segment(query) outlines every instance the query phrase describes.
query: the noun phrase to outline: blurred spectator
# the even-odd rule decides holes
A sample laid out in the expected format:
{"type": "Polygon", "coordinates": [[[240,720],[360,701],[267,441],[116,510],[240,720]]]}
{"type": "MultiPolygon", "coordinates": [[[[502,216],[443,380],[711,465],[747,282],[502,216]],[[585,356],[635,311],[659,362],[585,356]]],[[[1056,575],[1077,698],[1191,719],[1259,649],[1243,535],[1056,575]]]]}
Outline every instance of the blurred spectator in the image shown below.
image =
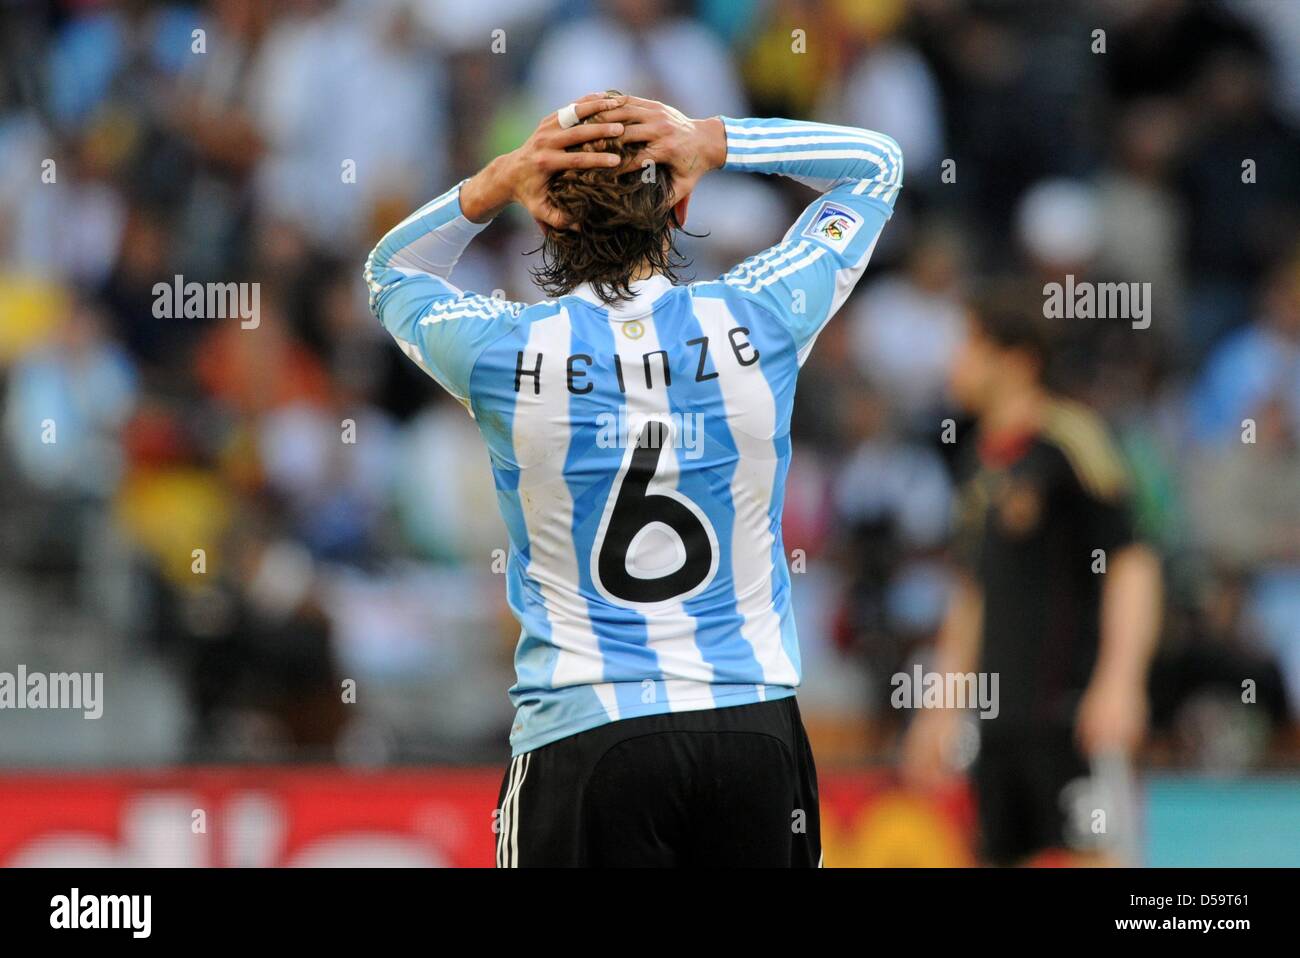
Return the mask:
{"type": "Polygon", "coordinates": [[[1276,3],[1265,0],[1230,0],[1227,6],[1233,14],[1252,24],[1269,48],[1277,70],[1278,81],[1273,90],[1274,101],[1293,127],[1300,122],[1300,8],[1294,4],[1276,3]]]}
{"type": "Polygon", "coordinates": [[[5,417],[6,437],[27,480],[51,494],[73,499],[84,496],[101,500],[111,497],[121,476],[120,431],[132,412],[136,387],[133,369],[122,348],[107,338],[103,316],[91,302],[77,300],[57,329],[52,342],[19,360],[10,373],[5,417]]]}
{"type": "Polygon", "coordinates": [[[458,404],[443,399],[409,422],[398,439],[394,469],[390,474],[394,507],[406,542],[420,554],[435,559],[490,570],[495,550],[502,556],[509,543],[495,504],[495,487],[477,430],[458,404]]]}
{"type": "Polygon", "coordinates": [[[1188,239],[1189,272],[1194,278],[1185,334],[1193,357],[1202,357],[1221,335],[1248,320],[1252,283],[1259,281],[1280,249],[1290,248],[1300,228],[1300,179],[1290,173],[1300,167],[1300,136],[1280,120],[1269,103],[1269,65],[1249,49],[1230,47],[1211,56],[1193,89],[1196,124],[1181,165],[1182,188],[1191,217],[1188,239]]]}
{"type": "Polygon", "coordinates": [[[38,277],[64,277],[73,282],[93,286],[103,281],[118,256],[126,219],[126,206],[121,195],[106,181],[89,145],[77,156],[57,159],[53,140],[34,118],[18,116],[8,122],[0,121],[0,248],[11,266],[38,277]],[[48,171],[51,183],[36,179],[48,171]]]}
{"type": "MultiPolygon", "coordinates": [[[[932,69],[923,56],[903,38],[889,35],[872,36],[856,67],[838,92],[838,113],[845,124],[875,130],[889,130],[900,145],[909,171],[935,171],[946,155],[943,109],[940,91],[932,69]]],[[[938,176],[914,175],[909,178],[909,186],[928,192],[941,182],[938,176]]]]}
{"type": "Polygon", "coordinates": [[[903,437],[890,425],[884,397],[864,390],[853,393],[847,414],[848,453],[834,482],[832,501],[843,567],[850,584],[840,618],[843,642],[856,646],[866,657],[875,706],[888,700],[889,678],[902,667],[910,650],[935,631],[944,612],[946,581],[941,565],[934,560],[948,539],[953,486],[943,459],[932,449],[903,437]]]}
{"type": "Polygon", "coordinates": [[[901,416],[918,432],[937,433],[939,408],[944,404],[948,368],[963,333],[963,282],[960,237],[951,230],[938,228],[919,235],[909,252],[904,270],[868,283],[855,300],[847,319],[852,325],[854,352],[859,368],[876,389],[888,397],[901,416]]]}
{"type": "Polygon", "coordinates": [[[675,15],[669,0],[599,0],[593,15],[558,25],[546,34],[535,55],[528,83],[534,113],[540,116],[592,91],[616,89],[671,103],[690,116],[724,115],[741,116],[748,114],[747,100],[726,49],[706,28],[688,18],[675,15]]]}
{"type": "Polygon", "coordinates": [[[257,199],[262,212],[301,223],[314,243],[347,251],[364,242],[370,206],[388,199],[410,208],[447,181],[444,109],[447,93],[439,61],[414,43],[409,14],[398,5],[360,17],[345,4],[326,0],[303,0],[292,15],[276,19],[257,55],[247,104],[270,155],[258,170],[257,199]]]}
{"type": "Polygon", "coordinates": [[[1124,281],[1151,283],[1152,297],[1162,303],[1162,315],[1181,320],[1184,286],[1181,243],[1185,233],[1185,210],[1171,183],[1172,166],[1180,144],[1183,119],[1174,102],[1153,99],[1137,101],[1123,108],[1116,118],[1113,165],[1099,177],[1097,199],[1100,211],[1099,269],[1124,281]]]}
{"type": "Polygon", "coordinates": [[[1300,435],[1300,252],[1279,264],[1268,281],[1261,304],[1262,314],[1257,320],[1224,340],[1208,359],[1192,395],[1192,426],[1197,442],[1218,444],[1241,441],[1246,419],[1259,415],[1267,404],[1275,403],[1281,415],[1272,417],[1273,423],[1293,440],[1300,435]]]}

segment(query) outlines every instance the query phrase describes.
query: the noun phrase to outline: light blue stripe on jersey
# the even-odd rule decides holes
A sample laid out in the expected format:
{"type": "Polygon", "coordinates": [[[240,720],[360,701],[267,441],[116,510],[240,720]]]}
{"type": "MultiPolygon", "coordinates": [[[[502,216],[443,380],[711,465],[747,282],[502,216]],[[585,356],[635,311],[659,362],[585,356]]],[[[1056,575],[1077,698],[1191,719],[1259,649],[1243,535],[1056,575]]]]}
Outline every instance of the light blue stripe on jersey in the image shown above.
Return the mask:
{"type": "MultiPolygon", "coordinates": [[[[516,656],[517,681],[525,687],[544,686],[548,680],[555,650],[551,642],[550,624],[545,608],[536,598],[539,593],[537,583],[529,580],[527,573],[531,559],[531,549],[519,493],[519,471],[511,468],[514,432],[514,406],[508,403],[490,402],[491,390],[480,384],[481,370],[476,369],[471,385],[471,393],[488,401],[494,413],[489,416],[476,411],[476,419],[488,445],[500,512],[505,523],[510,541],[507,568],[507,600],[521,624],[521,654],[531,642],[526,654],[516,656]]],[[[527,318],[536,320],[544,310],[528,310],[527,318]]],[[[524,323],[521,328],[526,338],[529,323],[524,323]]]]}
{"type": "MultiPolygon", "coordinates": [[[[781,619],[781,634],[783,648],[798,674],[802,675],[801,660],[795,618],[792,611],[790,574],[784,551],[784,544],[780,524],[782,508],[775,499],[770,514],[778,532],[772,550],[772,591],[774,604],[788,612],[781,619]]],[[[779,439],[778,448],[777,484],[781,491],[781,502],[783,500],[791,453],[789,434],[779,439]]]]}
{"type": "MultiPolygon", "coordinates": [[[[711,515],[721,552],[715,592],[698,596],[685,602],[685,610],[697,619],[696,642],[703,656],[721,676],[762,675],[761,666],[749,644],[732,641],[740,632],[744,619],[737,609],[732,564],[733,532],[735,513],[730,491],[735,471],[736,445],[722,415],[725,404],[715,378],[696,384],[693,369],[690,376],[676,376],[668,392],[670,410],[683,417],[698,413],[703,420],[703,444],[700,460],[711,464],[709,473],[691,472],[684,447],[676,451],[683,468],[679,489],[694,501],[706,501],[710,491],[703,486],[711,481],[721,486],[725,480],[728,491],[716,493],[723,507],[711,515]]],[[[691,311],[679,309],[672,313],[660,308],[655,314],[655,323],[662,336],[683,345],[704,337],[702,326],[691,311]]],[[[715,365],[709,356],[705,374],[716,373],[715,365]]]]}

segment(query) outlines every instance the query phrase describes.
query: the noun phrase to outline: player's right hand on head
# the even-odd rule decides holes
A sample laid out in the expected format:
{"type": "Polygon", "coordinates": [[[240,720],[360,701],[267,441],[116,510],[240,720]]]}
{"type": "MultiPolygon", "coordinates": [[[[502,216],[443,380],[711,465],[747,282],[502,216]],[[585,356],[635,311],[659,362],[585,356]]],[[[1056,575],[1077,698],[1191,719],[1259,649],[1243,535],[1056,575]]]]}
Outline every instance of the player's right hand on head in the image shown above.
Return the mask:
{"type": "MultiPolygon", "coordinates": [[[[595,140],[617,138],[625,132],[621,121],[582,122],[565,130],[561,127],[557,111],[545,116],[523,146],[508,155],[511,197],[523,206],[540,225],[558,230],[576,226],[547,200],[547,183],[554,174],[568,170],[617,167],[622,159],[614,153],[568,149],[595,140]]],[[[590,94],[575,102],[577,118],[583,121],[599,113],[611,111],[624,105],[627,97],[590,94]]]]}

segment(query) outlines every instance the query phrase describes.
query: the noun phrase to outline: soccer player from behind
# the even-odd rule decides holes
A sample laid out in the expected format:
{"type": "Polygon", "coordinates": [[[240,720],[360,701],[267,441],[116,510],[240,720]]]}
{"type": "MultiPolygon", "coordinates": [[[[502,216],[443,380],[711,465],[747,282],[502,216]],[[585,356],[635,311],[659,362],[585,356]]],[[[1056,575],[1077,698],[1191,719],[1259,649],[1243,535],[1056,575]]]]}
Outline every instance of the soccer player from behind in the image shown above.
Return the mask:
{"type": "MultiPolygon", "coordinates": [[[[1036,302],[1004,288],[970,312],[966,342],[954,360],[949,381],[956,400],[978,419],[973,441],[964,452],[964,480],[958,499],[957,549],[961,571],[939,639],[937,671],[944,676],[979,672],[998,675],[997,713],[977,721],[981,743],[972,773],[984,862],[999,865],[1025,864],[1050,851],[1077,865],[1119,863],[1135,830],[1126,769],[1145,729],[1147,676],[1159,628],[1162,584],[1158,558],[1135,536],[1126,468],[1099,418],[1088,408],[1055,395],[1042,382],[1051,340],[1036,302]]],[[[961,712],[938,709],[919,713],[904,742],[904,772],[914,783],[935,786],[951,771],[961,712]]]]}
{"type": "Polygon", "coordinates": [[[821,860],[815,769],[794,697],[800,662],[780,525],[795,380],[815,340],[861,276],[901,185],[901,151],[888,136],[858,129],[779,119],[690,119],[660,102],[594,93],[545,118],[526,142],[415,212],[381,239],[365,265],[372,309],[406,354],[468,408],[484,438],[509,539],[507,598],[521,626],[511,698],[517,710],[496,821],[498,865],[686,866],[691,865],[817,866],[821,860]],[[692,191],[705,173],[719,168],[793,177],[821,192],[780,241],[712,281],[678,284],[674,233],[685,224],[692,191]],[[543,228],[542,265],[536,274],[548,297],[531,305],[460,290],[451,271],[472,237],[513,201],[522,205],[543,228]]]}

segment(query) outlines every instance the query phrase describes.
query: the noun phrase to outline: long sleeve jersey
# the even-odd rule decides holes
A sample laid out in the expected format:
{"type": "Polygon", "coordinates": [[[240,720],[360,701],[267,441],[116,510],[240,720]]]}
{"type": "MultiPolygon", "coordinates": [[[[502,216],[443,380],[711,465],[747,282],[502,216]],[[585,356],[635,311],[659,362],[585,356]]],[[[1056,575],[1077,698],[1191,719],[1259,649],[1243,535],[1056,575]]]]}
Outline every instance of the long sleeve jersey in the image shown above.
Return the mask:
{"type": "Polygon", "coordinates": [[[676,286],[660,274],[633,284],[634,301],[607,306],[587,286],[530,305],[462,290],[450,281],[454,265],[481,228],[461,215],[458,185],[417,210],[383,237],[365,263],[372,310],[408,356],[470,410],[487,445],[501,513],[510,538],[507,578],[508,601],[521,626],[511,698],[517,710],[510,743],[516,755],[610,721],[664,712],[739,705],[792,695],[800,680],[800,659],[780,524],[790,453],[790,419],[797,376],[816,339],[861,277],[901,187],[903,161],[896,141],[880,133],[801,121],[723,118],[727,141],[726,169],[792,177],[820,192],[780,241],[711,281],[676,286]]]}

